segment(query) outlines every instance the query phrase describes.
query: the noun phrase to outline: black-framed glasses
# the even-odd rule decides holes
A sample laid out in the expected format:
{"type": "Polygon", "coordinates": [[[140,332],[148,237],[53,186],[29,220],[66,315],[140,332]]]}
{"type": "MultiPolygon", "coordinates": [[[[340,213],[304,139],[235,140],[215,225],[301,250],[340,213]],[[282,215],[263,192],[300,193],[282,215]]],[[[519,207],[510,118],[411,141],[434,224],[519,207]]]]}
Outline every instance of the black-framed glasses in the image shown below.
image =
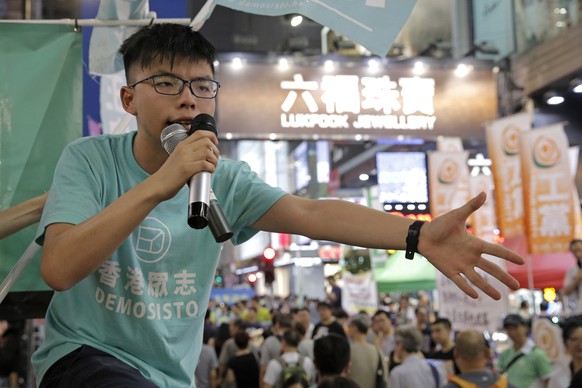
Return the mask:
{"type": "Polygon", "coordinates": [[[177,95],[181,94],[184,88],[184,85],[188,84],[190,90],[194,96],[204,99],[211,99],[215,98],[220,87],[220,82],[208,79],[196,79],[189,81],[180,78],[170,74],[161,74],[159,75],[153,75],[127,86],[130,88],[134,88],[138,84],[151,80],[155,91],[160,94],[167,95],[177,95]]]}

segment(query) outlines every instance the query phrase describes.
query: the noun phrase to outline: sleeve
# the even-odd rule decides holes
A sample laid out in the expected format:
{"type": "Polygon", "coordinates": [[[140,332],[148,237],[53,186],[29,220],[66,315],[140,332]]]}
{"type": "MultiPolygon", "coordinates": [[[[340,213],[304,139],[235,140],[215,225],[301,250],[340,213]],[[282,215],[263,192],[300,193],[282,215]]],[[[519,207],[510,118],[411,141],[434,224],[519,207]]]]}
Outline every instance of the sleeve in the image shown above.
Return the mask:
{"type": "Polygon", "coordinates": [[[395,368],[390,374],[389,378],[389,382],[388,386],[391,388],[399,388],[401,387],[399,375],[398,371],[395,368]]]}
{"type": "Polygon", "coordinates": [[[273,337],[268,337],[265,341],[262,347],[260,354],[260,366],[267,365],[272,358],[273,358],[269,351],[271,342],[270,338],[272,338],[273,337]]]}
{"type": "Polygon", "coordinates": [[[307,374],[309,379],[309,383],[311,384],[315,383],[317,375],[317,372],[314,365],[313,361],[308,357],[304,357],[303,366],[303,367],[307,374]]]}
{"type": "Polygon", "coordinates": [[[229,360],[230,351],[230,346],[231,342],[229,338],[224,344],[224,345],[221,350],[219,357],[219,363],[224,365],[228,365],[227,364],[229,360]]]}
{"type": "Polygon", "coordinates": [[[279,188],[273,187],[266,183],[251,169],[247,163],[221,159],[217,173],[213,174],[213,189],[223,211],[229,222],[234,234],[232,240],[234,244],[241,244],[255,235],[258,231],[250,227],[282,197],[288,193],[279,188]]]}
{"type": "Polygon", "coordinates": [[[72,143],[64,149],[56,166],[52,184],[39,226],[37,233],[37,241],[41,246],[44,242],[44,235],[46,227],[54,223],[63,223],[78,224],[98,213],[102,207],[100,196],[101,186],[100,180],[95,172],[96,164],[89,161],[86,154],[72,143]]]}
{"type": "Polygon", "coordinates": [[[281,372],[281,367],[279,363],[275,360],[274,359],[270,361],[269,361],[263,378],[263,382],[272,386],[274,386],[278,379],[278,376],[281,372]]]}
{"type": "Polygon", "coordinates": [[[219,364],[218,365],[218,360],[215,350],[214,352],[213,348],[211,352],[209,352],[210,356],[210,367],[213,368],[218,368],[219,364]]]}

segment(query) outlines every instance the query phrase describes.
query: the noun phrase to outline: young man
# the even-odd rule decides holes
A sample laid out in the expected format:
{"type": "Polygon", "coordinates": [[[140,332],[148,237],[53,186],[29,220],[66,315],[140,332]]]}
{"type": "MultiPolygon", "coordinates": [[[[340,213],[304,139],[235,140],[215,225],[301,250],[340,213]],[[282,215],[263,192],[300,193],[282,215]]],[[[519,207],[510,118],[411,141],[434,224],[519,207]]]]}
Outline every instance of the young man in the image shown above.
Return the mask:
{"type": "Polygon", "coordinates": [[[532,339],[529,338],[529,324],[519,314],[509,314],[504,319],[503,326],[513,345],[503,351],[499,356],[497,363],[499,372],[507,374],[508,382],[519,388],[525,388],[530,387],[535,383],[545,386],[552,374],[553,368],[545,352],[541,349],[536,347],[532,339]]]}
{"type": "Polygon", "coordinates": [[[312,338],[315,340],[331,333],[334,333],[339,335],[346,336],[346,333],[342,325],[341,325],[333,314],[332,309],[330,304],[322,301],[318,303],[317,311],[319,316],[320,320],[314,327],[312,338]]]}
{"type": "Polygon", "coordinates": [[[378,371],[381,370],[384,383],[384,387],[387,383],[387,375],[388,377],[387,365],[384,361],[384,355],[372,344],[367,341],[367,336],[371,321],[368,315],[360,312],[352,317],[348,326],[348,334],[351,341],[350,349],[351,353],[350,360],[351,366],[349,376],[362,387],[372,387],[376,385],[378,371]]]}
{"type": "Polygon", "coordinates": [[[177,123],[189,129],[191,120],[202,113],[214,115],[219,84],[214,79],[215,48],[199,34],[184,25],[156,24],[141,29],[121,46],[128,86],[121,87],[120,98],[124,109],[136,117],[138,130],[133,133],[79,139],[65,149],[59,161],[39,229],[38,242],[44,245],[41,262],[41,272],[46,283],[57,291],[46,315],[47,340],[32,357],[37,377],[42,386],[81,386],[85,380],[104,385],[113,380],[124,387],[171,386],[192,386],[195,366],[202,343],[203,320],[221,247],[208,229],[194,230],[187,225],[185,213],[190,193],[186,184],[194,174],[204,171],[212,173],[212,188],[233,231],[232,243],[241,244],[260,230],[304,235],[310,238],[381,249],[406,249],[407,233],[410,252],[418,251],[470,296],[477,297],[477,293],[462,275],[493,298],[499,298],[501,294],[476,273],[475,267],[482,268],[515,290],[519,283],[499,267],[482,258],[482,253],[492,254],[517,263],[524,262],[518,255],[500,246],[487,243],[469,234],[465,227],[467,218],[485,202],[485,195],[481,194],[462,207],[422,225],[411,220],[342,201],[305,199],[288,194],[261,181],[245,163],[218,159],[218,139],[211,131],[196,131],[178,144],[169,156],[159,138],[164,128],[177,123]]]}
{"type": "Polygon", "coordinates": [[[443,360],[449,373],[461,373],[455,361],[454,354],[455,343],[453,339],[452,330],[452,325],[449,319],[445,318],[438,318],[431,324],[430,335],[437,347],[435,351],[425,354],[426,358],[430,359],[443,360]]]}

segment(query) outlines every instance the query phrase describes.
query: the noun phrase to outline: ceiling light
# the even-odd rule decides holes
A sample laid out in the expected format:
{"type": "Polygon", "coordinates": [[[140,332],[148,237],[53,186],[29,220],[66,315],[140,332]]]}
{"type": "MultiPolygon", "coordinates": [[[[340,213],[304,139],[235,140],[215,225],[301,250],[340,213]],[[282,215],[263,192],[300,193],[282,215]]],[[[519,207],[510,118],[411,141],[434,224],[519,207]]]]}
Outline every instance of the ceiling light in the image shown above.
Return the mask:
{"type": "Polygon", "coordinates": [[[426,72],[426,68],[423,62],[419,61],[418,61],[414,63],[413,73],[416,75],[421,75],[425,73],[426,72]]]}
{"type": "Polygon", "coordinates": [[[324,63],[324,67],[325,71],[333,71],[333,70],[335,66],[333,61],[331,60],[326,60],[324,63]]]}
{"type": "Polygon", "coordinates": [[[573,92],[576,93],[582,93],[582,79],[578,78],[574,78],[570,83],[570,86],[573,92]]]}
{"type": "Polygon", "coordinates": [[[279,66],[280,69],[285,70],[289,68],[289,62],[287,58],[280,58],[278,62],[279,66]]]}
{"type": "Polygon", "coordinates": [[[551,92],[551,91],[544,94],[544,98],[546,102],[546,104],[551,105],[558,105],[564,102],[564,97],[554,92],[551,92]]]}
{"type": "Polygon", "coordinates": [[[458,65],[454,72],[455,72],[455,75],[459,77],[463,77],[467,76],[472,69],[472,66],[471,66],[461,63],[462,64],[458,64],[458,65]]]}
{"type": "Polygon", "coordinates": [[[242,63],[243,65],[242,59],[238,57],[234,57],[232,61],[232,65],[235,69],[239,69],[242,68],[242,63]]]}
{"type": "Polygon", "coordinates": [[[364,173],[363,173],[359,175],[359,180],[362,181],[368,181],[369,179],[369,175],[364,173]]]}
{"type": "Polygon", "coordinates": [[[368,62],[368,67],[371,72],[376,72],[379,70],[380,66],[380,62],[376,59],[370,59],[368,62]]]}
{"type": "Polygon", "coordinates": [[[304,18],[300,15],[297,15],[292,18],[290,23],[292,27],[296,27],[300,25],[302,23],[303,19],[304,18]]]}

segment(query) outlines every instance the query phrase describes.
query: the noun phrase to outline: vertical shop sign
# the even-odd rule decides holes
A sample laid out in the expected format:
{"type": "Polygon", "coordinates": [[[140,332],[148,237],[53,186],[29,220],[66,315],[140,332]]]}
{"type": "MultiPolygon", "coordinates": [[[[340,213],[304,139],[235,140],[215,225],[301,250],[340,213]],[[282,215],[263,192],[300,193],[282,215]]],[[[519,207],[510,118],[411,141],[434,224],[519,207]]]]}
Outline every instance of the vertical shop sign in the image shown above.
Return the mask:
{"type": "Polygon", "coordinates": [[[529,252],[534,254],[567,252],[575,231],[575,221],[572,196],[573,188],[568,158],[568,141],[561,123],[531,131],[523,132],[521,136],[521,151],[522,175],[524,187],[525,222],[528,238],[529,252]]]}
{"type": "Polygon", "coordinates": [[[431,216],[435,218],[453,209],[463,205],[469,198],[469,174],[467,165],[468,152],[428,152],[429,187],[431,216]]]}
{"type": "Polygon", "coordinates": [[[520,148],[520,134],[531,129],[532,118],[530,113],[521,113],[490,122],[486,127],[486,139],[489,153],[492,163],[492,169],[494,180],[496,196],[495,200],[498,225],[504,238],[519,236],[524,234],[525,230],[523,199],[523,189],[521,181],[521,164],[519,156],[520,148]]]}

